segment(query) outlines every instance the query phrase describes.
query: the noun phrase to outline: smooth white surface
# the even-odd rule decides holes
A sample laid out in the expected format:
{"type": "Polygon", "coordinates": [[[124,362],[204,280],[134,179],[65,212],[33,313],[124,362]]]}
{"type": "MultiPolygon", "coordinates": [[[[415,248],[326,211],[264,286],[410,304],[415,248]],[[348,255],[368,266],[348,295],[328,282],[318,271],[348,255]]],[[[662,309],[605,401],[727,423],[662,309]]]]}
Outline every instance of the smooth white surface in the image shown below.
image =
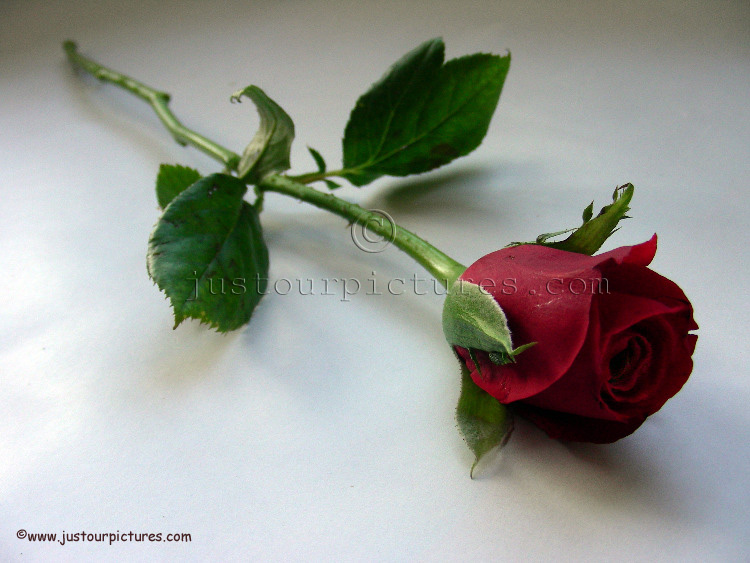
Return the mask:
{"type": "MultiPolygon", "coordinates": [[[[747,319],[749,11],[747,2],[241,2],[5,2],[0,7],[0,191],[0,254],[4,286],[0,330],[0,560],[11,561],[470,560],[740,561],[748,558],[748,458],[750,438],[747,319]],[[396,58],[426,38],[443,35],[450,58],[476,51],[513,52],[510,75],[488,137],[476,153],[424,178],[382,180],[360,191],[344,187],[340,195],[388,212],[465,264],[512,241],[574,225],[590,199],[604,205],[615,184],[636,184],[633,217],[606,247],[639,242],[658,231],[661,245],[653,268],[678,282],[693,301],[701,329],[693,375],[681,393],[631,437],[609,446],[565,445],[521,421],[508,447],[484,464],[473,482],[467,476],[472,457],[454,428],[453,411],[458,394],[458,372],[440,329],[440,296],[374,296],[268,295],[246,330],[223,337],[190,322],[172,332],[170,308],[145,274],[145,241],[158,215],[152,186],[159,162],[180,162],[207,173],[219,169],[208,157],[173,144],[147,106],[114,89],[75,76],[64,62],[59,42],[74,37],[83,52],[173,94],[173,108],[186,124],[239,151],[258,123],[251,104],[229,105],[229,94],[251,82],[267,90],[295,119],[294,172],[313,169],[305,144],[317,147],[333,167],[339,163],[341,133],[353,102],[396,58]],[[188,532],[192,543],[42,544],[16,539],[19,528],[32,532],[188,532]]],[[[271,194],[263,218],[274,279],[377,278],[379,283],[423,273],[395,249],[369,256],[355,249],[341,220],[271,194]]]]}

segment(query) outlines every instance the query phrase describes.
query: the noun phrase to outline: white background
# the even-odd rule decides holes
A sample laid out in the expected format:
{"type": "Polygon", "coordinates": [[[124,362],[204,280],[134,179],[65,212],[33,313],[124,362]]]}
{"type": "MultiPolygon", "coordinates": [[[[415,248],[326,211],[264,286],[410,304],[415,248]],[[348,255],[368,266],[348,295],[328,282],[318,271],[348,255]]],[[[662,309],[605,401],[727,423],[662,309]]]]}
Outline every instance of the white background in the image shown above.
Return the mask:
{"type": "MultiPolygon", "coordinates": [[[[748,459],[750,435],[747,281],[750,10],[746,2],[232,2],[6,1],[0,5],[0,256],[3,304],[0,321],[0,559],[5,561],[474,560],[740,561],[748,558],[748,459]],[[576,225],[591,198],[604,205],[616,185],[631,181],[636,187],[632,217],[605,247],[639,243],[658,231],[660,248],[652,267],[680,284],[694,304],[700,328],[693,375],[683,390],[635,434],[608,447],[557,443],[522,420],[508,447],[481,464],[475,481],[467,477],[472,458],[453,425],[459,372],[440,328],[441,296],[332,296],[268,295],[246,329],[224,337],[189,321],[173,332],[170,307],[145,274],[146,240],[158,215],[152,186],[160,162],[181,163],[211,173],[220,167],[199,152],[175,145],[145,103],[74,74],[64,61],[60,41],[74,37],[84,53],[173,94],[172,108],[185,123],[239,152],[258,123],[252,104],[230,105],[229,94],[251,83],[259,85],[295,118],[294,173],[314,169],[304,145],[316,146],[334,167],[340,164],[340,137],[355,99],[402,54],[434,35],[444,37],[449,58],[477,51],[512,52],[512,68],[488,137],[476,153],[425,177],[381,180],[363,189],[342,188],[339,195],[387,212],[465,264],[513,241],[576,225]],[[18,529],[40,532],[188,532],[192,543],[38,544],[16,538],[18,529]]],[[[272,193],[262,217],[274,279],[377,278],[378,282],[426,274],[395,249],[368,255],[355,248],[342,220],[272,193]]]]}

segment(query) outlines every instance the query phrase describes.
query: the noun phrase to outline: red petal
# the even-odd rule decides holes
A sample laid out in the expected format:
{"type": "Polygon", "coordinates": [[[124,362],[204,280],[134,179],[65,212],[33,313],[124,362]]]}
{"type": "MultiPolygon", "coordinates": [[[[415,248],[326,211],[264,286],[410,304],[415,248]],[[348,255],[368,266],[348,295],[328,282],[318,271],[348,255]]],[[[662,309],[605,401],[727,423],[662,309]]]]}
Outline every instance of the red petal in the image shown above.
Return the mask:
{"type": "Polygon", "coordinates": [[[637,245],[620,247],[611,251],[593,257],[598,258],[600,263],[607,259],[613,258],[619,264],[631,264],[639,266],[648,266],[654,258],[657,248],[657,236],[655,233],[651,239],[643,243],[637,245]]]}
{"type": "MultiPolygon", "coordinates": [[[[479,355],[482,371],[480,375],[475,369],[471,375],[478,385],[503,402],[517,401],[540,393],[565,373],[576,357],[585,340],[589,323],[589,312],[592,296],[590,292],[574,293],[567,290],[572,280],[589,280],[601,278],[601,274],[594,268],[598,260],[588,256],[535,245],[524,245],[498,251],[481,258],[466,270],[461,279],[481,285],[494,297],[506,314],[515,347],[532,341],[538,344],[519,355],[516,364],[497,366],[489,362],[484,355],[479,355]]],[[[469,354],[461,354],[466,361],[469,354]]]]}

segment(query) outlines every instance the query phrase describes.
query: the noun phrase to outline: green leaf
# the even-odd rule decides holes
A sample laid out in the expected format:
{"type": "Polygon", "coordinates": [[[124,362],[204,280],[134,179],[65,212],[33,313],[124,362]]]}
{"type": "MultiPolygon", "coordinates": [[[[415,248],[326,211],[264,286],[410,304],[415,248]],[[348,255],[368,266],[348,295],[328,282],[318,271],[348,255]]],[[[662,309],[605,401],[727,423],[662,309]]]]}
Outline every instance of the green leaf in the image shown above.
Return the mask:
{"type": "Polygon", "coordinates": [[[616,189],[613,194],[613,203],[603,207],[598,215],[592,219],[593,202],[584,210],[583,219],[583,224],[564,240],[557,242],[542,242],[547,246],[563,250],[585,254],[593,255],[616,230],[619,221],[627,217],[626,213],[629,209],[629,204],[634,193],[634,186],[629,183],[616,189]]]}
{"type": "Polygon", "coordinates": [[[149,242],[147,264],[149,275],[169,298],[173,307],[176,327],[186,318],[196,318],[222,332],[236,329],[247,322],[266,288],[268,272],[268,252],[262,237],[260,222],[255,208],[242,199],[248,187],[237,178],[223,174],[213,174],[198,181],[178,195],[168,206],[152,232],[149,242]]]}
{"type": "Polygon", "coordinates": [[[461,381],[461,391],[456,410],[456,420],[460,431],[468,446],[475,455],[475,460],[469,472],[472,479],[474,470],[483,456],[495,447],[504,445],[509,438],[513,427],[512,415],[508,408],[475,384],[463,362],[460,362],[462,374],[461,381]]]}
{"type": "Polygon", "coordinates": [[[318,172],[323,173],[326,171],[326,163],[324,159],[320,153],[312,147],[308,146],[307,148],[314,160],[318,169],[318,172]]]}
{"type": "Polygon", "coordinates": [[[483,140],[497,104],[510,63],[510,55],[504,56],[477,54],[451,60],[444,64],[444,45],[441,39],[434,39],[424,43],[403,57],[359,99],[351,113],[343,141],[343,169],[341,175],[357,186],[362,186],[383,175],[402,176],[424,172],[443,165],[474,150],[483,140]]]}
{"type": "Polygon", "coordinates": [[[158,173],[156,183],[156,192],[158,203],[161,209],[165,209],[168,204],[179,194],[201,178],[201,174],[195,169],[179,165],[161,164],[158,173]]]}
{"type": "Polygon", "coordinates": [[[282,172],[290,168],[290,155],[291,145],[294,138],[294,125],[288,114],[259,88],[252,85],[236,93],[230,98],[234,102],[240,102],[243,95],[249,97],[256,105],[260,118],[260,126],[257,132],[243,153],[238,168],[238,175],[244,180],[256,184],[266,176],[273,173],[282,172]]]}
{"type": "MultiPolygon", "coordinates": [[[[315,161],[319,173],[325,173],[327,168],[325,161],[321,154],[316,150],[308,146],[308,150],[315,161]]],[[[340,187],[340,185],[333,181],[329,179],[324,178],[323,181],[329,189],[335,189],[340,187]]]]}

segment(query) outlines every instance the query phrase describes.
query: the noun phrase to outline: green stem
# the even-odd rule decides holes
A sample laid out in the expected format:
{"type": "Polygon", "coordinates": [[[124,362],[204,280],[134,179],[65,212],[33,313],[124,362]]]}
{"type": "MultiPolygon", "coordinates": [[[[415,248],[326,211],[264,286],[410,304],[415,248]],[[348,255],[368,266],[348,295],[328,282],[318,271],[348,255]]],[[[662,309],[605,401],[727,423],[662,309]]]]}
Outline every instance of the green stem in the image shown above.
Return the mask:
{"type": "Polygon", "coordinates": [[[63,47],[72,65],[85,71],[101,81],[113,84],[128,91],[150,104],[156,114],[178,143],[182,145],[191,145],[224,164],[228,170],[236,171],[240,156],[192,130],[185,127],[168,108],[169,94],[154,89],[130,77],[106,67],[78,53],[76,44],[72,41],[65,41],[63,47]]]}
{"type": "MultiPolygon", "coordinates": [[[[383,237],[408,254],[446,287],[450,287],[466,268],[415,234],[389,221],[384,221],[382,216],[329,194],[320,192],[304,183],[322,179],[338,172],[312,173],[293,178],[277,175],[270,175],[263,179],[257,187],[260,197],[266,190],[290,196],[336,214],[383,237]]],[[[238,154],[183,126],[168,107],[170,96],[81,55],[73,41],[67,41],[62,45],[72,65],[87,72],[101,81],[113,84],[137,96],[150,104],[162,122],[178,143],[195,147],[224,164],[229,171],[236,171],[240,158],[238,154]]]]}
{"type": "Polygon", "coordinates": [[[360,206],[339,198],[329,193],[323,193],[286,176],[270,175],[261,181],[257,188],[262,191],[271,191],[290,196],[336,214],[390,241],[398,248],[405,252],[426,269],[432,276],[446,287],[450,287],[466,268],[417,235],[387,220],[381,215],[365,209],[360,206]]]}

